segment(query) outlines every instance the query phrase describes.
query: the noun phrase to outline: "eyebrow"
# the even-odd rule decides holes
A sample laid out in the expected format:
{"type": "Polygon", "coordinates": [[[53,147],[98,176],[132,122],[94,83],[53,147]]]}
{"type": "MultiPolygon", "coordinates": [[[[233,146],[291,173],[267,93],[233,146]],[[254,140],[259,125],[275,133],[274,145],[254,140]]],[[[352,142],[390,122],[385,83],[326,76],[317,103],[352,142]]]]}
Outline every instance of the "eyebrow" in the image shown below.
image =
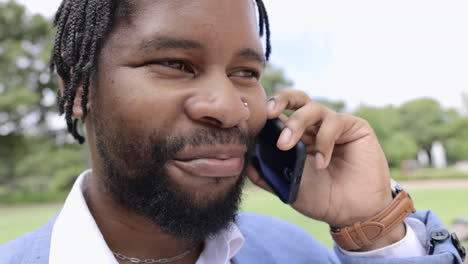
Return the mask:
{"type": "Polygon", "coordinates": [[[265,66],[266,65],[266,61],[264,56],[260,53],[250,48],[246,48],[242,49],[236,54],[237,56],[245,58],[245,59],[254,60],[260,63],[265,66]]]}
{"type": "MultiPolygon", "coordinates": [[[[190,50],[200,50],[205,48],[200,42],[194,40],[177,38],[168,36],[159,36],[153,38],[144,40],[140,43],[139,47],[141,51],[147,52],[157,50],[177,49],[190,50]]],[[[236,53],[236,56],[242,57],[246,59],[254,60],[260,63],[265,66],[266,62],[265,58],[262,54],[251,48],[243,48],[236,53]]]]}
{"type": "Polygon", "coordinates": [[[154,38],[148,39],[141,42],[139,47],[141,51],[159,50],[170,49],[182,49],[186,50],[195,49],[203,49],[202,44],[198,42],[193,40],[183,39],[165,36],[159,36],[154,38]]]}

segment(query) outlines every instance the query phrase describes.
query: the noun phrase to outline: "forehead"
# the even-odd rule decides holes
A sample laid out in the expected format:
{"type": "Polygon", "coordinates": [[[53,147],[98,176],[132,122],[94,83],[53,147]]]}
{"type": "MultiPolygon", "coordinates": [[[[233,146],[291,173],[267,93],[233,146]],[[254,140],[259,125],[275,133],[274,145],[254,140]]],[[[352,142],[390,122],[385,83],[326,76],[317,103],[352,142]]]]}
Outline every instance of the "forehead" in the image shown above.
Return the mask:
{"type": "Polygon", "coordinates": [[[255,16],[255,5],[254,0],[123,0],[123,7],[134,15],[149,14],[159,15],[164,17],[178,15],[187,16],[192,15],[196,17],[201,16],[208,20],[211,18],[217,17],[219,14],[224,15],[233,14],[238,16],[241,15],[250,15],[255,16]],[[207,17],[207,13],[212,15],[207,17]]]}
{"type": "Polygon", "coordinates": [[[125,13],[128,19],[116,19],[114,26],[113,32],[118,34],[110,34],[119,37],[119,42],[134,41],[153,37],[158,34],[204,41],[223,40],[224,44],[234,41],[244,41],[246,45],[260,45],[257,26],[258,28],[255,5],[252,0],[138,0],[134,1],[130,0],[130,4],[123,5],[129,11],[125,13]]]}

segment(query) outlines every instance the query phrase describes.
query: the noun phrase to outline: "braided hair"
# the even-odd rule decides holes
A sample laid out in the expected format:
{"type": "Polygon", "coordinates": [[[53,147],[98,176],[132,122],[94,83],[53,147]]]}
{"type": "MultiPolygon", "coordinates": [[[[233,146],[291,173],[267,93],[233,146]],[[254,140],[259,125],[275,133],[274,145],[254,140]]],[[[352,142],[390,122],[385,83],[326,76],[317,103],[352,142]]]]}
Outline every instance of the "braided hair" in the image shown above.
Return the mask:
{"type": "MultiPolygon", "coordinates": [[[[54,18],[53,24],[57,29],[50,61],[50,71],[55,70],[64,82],[64,89],[57,90],[57,101],[60,114],[65,114],[67,129],[80,144],[84,143],[85,139],[78,131],[78,119],[73,118],[73,107],[77,90],[81,85],[83,91],[81,102],[81,107],[83,112],[82,121],[86,119],[90,79],[95,70],[98,59],[104,40],[111,30],[114,16],[128,17],[131,7],[129,0],[63,0],[54,18]]],[[[266,45],[265,56],[268,61],[271,51],[269,18],[263,0],[255,0],[259,16],[259,31],[260,37],[266,36],[266,45]]]]}

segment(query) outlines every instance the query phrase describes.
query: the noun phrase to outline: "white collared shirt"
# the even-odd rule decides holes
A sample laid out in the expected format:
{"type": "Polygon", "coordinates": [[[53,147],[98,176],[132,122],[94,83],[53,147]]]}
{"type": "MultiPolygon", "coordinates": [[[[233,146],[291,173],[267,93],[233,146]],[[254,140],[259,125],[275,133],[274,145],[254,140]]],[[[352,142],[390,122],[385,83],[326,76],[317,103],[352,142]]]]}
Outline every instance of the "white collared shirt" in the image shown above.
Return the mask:
{"type": "MultiPolygon", "coordinates": [[[[70,264],[92,263],[109,264],[118,264],[118,263],[105,241],[93,217],[90,212],[83,195],[82,183],[85,177],[91,176],[91,170],[87,170],[79,176],[67,198],[61,211],[57,218],[52,230],[51,242],[49,258],[49,264],[61,264],[65,263],[70,264]]],[[[233,223],[229,228],[224,230],[215,238],[206,240],[204,249],[195,264],[231,264],[230,259],[236,255],[243,245],[245,240],[238,227],[233,223]]],[[[390,246],[374,251],[357,253],[360,257],[367,256],[391,256],[395,257],[414,256],[419,256],[424,253],[423,243],[425,234],[425,228],[422,222],[407,224],[407,234],[404,239],[390,246]],[[418,232],[414,233],[412,227],[418,232]]],[[[345,254],[357,254],[354,252],[345,252],[345,254]]]]}
{"type": "MultiPolygon", "coordinates": [[[[82,183],[85,177],[90,176],[92,170],[87,170],[79,176],[67,198],[61,211],[57,218],[52,230],[51,245],[49,259],[49,264],[80,264],[85,263],[118,264],[112,252],[107,245],[93,217],[90,212],[83,195],[82,183]]],[[[212,239],[205,241],[205,247],[195,264],[211,264],[230,263],[230,259],[239,251],[244,242],[244,238],[235,224],[232,224],[227,230],[223,230],[221,234],[212,239]]]]}

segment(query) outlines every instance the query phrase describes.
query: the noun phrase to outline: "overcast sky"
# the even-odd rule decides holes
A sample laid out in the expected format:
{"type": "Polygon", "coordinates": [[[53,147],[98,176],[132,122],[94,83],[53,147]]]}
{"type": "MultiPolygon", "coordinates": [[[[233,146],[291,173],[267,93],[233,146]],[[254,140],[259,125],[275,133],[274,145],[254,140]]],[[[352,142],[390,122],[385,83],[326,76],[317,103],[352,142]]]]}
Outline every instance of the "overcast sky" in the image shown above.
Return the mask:
{"type": "MultiPolygon", "coordinates": [[[[370,105],[380,106],[391,104],[397,105],[414,98],[429,97],[437,99],[446,107],[462,108],[461,94],[468,91],[468,1],[464,0],[296,0],[289,1],[278,0],[265,0],[271,19],[273,53],[271,59],[272,63],[284,69],[286,74],[294,83],[296,88],[307,91],[311,96],[345,101],[351,109],[362,103],[370,105]]],[[[52,16],[61,0],[20,0],[31,12],[52,16]]]]}

